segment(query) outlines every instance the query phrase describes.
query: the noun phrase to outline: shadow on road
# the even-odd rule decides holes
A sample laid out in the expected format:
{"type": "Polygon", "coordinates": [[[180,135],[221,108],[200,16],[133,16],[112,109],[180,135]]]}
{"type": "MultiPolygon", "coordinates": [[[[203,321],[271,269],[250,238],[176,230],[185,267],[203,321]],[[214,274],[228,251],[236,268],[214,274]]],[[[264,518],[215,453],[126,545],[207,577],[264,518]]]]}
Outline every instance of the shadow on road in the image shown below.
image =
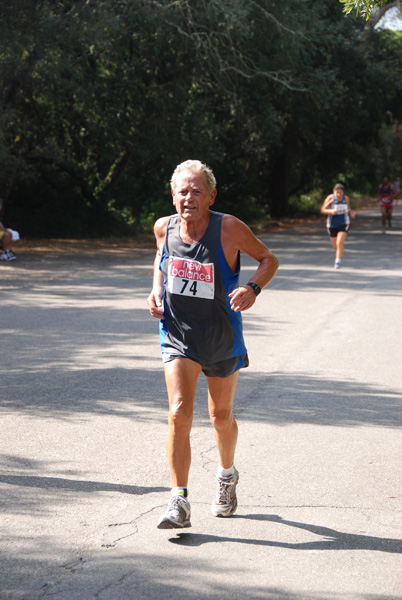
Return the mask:
{"type": "MultiPolygon", "coordinates": [[[[167,404],[163,372],[139,368],[92,369],[79,371],[52,370],[45,378],[45,373],[26,373],[23,378],[9,374],[2,378],[0,387],[2,414],[22,414],[48,419],[66,419],[86,414],[117,416],[142,422],[166,423],[167,404]]],[[[349,427],[353,426],[372,425],[387,427],[400,427],[402,419],[399,390],[365,384],[359,381],[337,380],[288,372],[268,375],[243,372],[239,380],[235,404],[235,414],[238,419],[281,425],[300,423],[349,427]]],[[[205,379],[201,376],[197,393],[195,412],[195,425],[210,426],[207,410],[205,379]]]]}
{"type": "Polygon", "coordinates": [[[331,377],[323,378],[286,372],[269,375],[258,374],[258,385],[254,385],[253,391],[249,392],[254,377],[244,374],[238,384],[237,417],[243,419],[242,403],[246,403],[244,418],[280,425],[296,423],[305,423],[328,426],[345,426],[349,427],[367,425],[390,427],[400,427],[402,420],[401,398],[400,391],[382,387],[370,386],[359,381],[335,380],[331,377]],[[248,390],[248,396],[245,401],[242,390],[248,390]]]}
{"type": "Polygon", "coordinates": [[[35,488],[40,488],[48,490],[65,490],[75,492],[91,493],[96,492],[114,492],[124,494],[142,495],[157,492],[165,492],[170,490],[170,488],[164,487],[144,487],[128,485],[114,484],[102,482],[75,480],[63,478],[16,475],[0,475],[0,483],[4,483],[10,485],[35,488]]]}
{"type": "Polygon", "coordinates": [[[172,543],[187,546],[198,546],[209,543],[216,543],[227,542],[283,548],[297,550],[364,550],[402,554],[402,540],[344,533],[325,527],[310,524],[288,521],[276,515],[251,514],[249,515],[235,515],[232,519],[246,519],[279,523],[289,527],[301,529],[322,537],[321,540],[302,543],[290,543],[273,541],[266,539],[254,539],[218,536],[206,534],[179,533],[177,537],[168,539],[172,543]]]}

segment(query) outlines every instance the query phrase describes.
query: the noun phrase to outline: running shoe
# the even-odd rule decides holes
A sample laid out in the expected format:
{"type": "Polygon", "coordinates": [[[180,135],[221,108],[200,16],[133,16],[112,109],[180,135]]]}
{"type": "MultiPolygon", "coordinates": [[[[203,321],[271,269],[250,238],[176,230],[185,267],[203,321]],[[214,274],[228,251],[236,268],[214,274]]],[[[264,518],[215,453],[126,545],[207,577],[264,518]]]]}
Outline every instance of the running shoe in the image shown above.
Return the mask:
{"type": "Polygon", "coordinates": [[[17,258],[11,250],[5,250],[7,251],[3,251],[0,256],[0,260],[9,261],[15,260],[17,258]]]}
{"type": "Polygon", "coordinates": [[[239,480],[239,474],[236,468],[234,474],[228,477],[217,477],[218,488],[215,500],[212,504],[211,511],[214,517],[229,517],[236,511],[237,507],[236,487],[239,480]]]}
{"type": "Polygon", "coordinates": [[[180,495],[175,495],[170,498],[166,513],[161,518],[158,523],[157,528],[162,529],[186,528],[191,527],[190,516],[191,518],[191,509],[189,501],[180,495]]]}
{"type": "Polygon", "coordinates": [[[336,259],[335,261],[334,268],[336,269],[340,269],[341,267],[341,261],[340,259],[336,259]]]}

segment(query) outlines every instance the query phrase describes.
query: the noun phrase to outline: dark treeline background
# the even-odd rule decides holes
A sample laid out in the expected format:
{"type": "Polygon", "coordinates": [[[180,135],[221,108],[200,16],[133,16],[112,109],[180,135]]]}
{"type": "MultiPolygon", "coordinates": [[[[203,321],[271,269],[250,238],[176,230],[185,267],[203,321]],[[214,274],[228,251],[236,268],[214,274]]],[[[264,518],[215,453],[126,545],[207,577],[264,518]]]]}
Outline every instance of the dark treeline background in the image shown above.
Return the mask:
{"type": "Polygon", "coordinates": [[[288,215],[294,208],[293,199],[317,190],[325,196],[337,180],[343,180],[348,190],[372,195],[384,173],[397,177],[402,161],[402,39],[399,32],[377,31],[365,20],[343,15],[339,0],[108,0],[16,0],[0,3],[0,196],[3,200],[3,222],[27,237],[77,237],[133,235],[149,230],[156,217],[171,213],[169,179],[176,164],[188,158],[200,158],[213,168],[218,181],[217,209],[230,212],[250,223],[288,215]]]}

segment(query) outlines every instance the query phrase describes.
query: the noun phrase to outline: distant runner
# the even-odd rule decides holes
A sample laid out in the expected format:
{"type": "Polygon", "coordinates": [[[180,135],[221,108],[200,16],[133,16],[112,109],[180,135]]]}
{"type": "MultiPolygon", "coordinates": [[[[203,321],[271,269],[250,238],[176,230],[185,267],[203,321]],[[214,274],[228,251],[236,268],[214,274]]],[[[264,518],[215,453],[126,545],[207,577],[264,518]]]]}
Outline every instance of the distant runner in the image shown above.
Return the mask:
{"type": "Polygon", "coordinates": [[[388,220],[388,227],[391,228],[392,226],[392,220],[393,200],[397,197],[398,193],[394,185],[390,181],[388,176],[384,176],[382,183],[378,186],[377,197],[380,204],[382,220],[382,231],[385,235],[386,231],[386,225],[388,220]]]}
{"type": "Polygon", "coordinates": [[[321,208],[321,213],[327,216],[326,224],[331,243],[336,252],[335,258],[334,269],[341,269],[341,263],[344,251],[344,246],[349,229],[350,223],[350,217],[354,218],[356,213],[350,209],[349,197],[344,194],[344,186],[338,182],[333,189],[333,193],[326,197],[321,208]]]}

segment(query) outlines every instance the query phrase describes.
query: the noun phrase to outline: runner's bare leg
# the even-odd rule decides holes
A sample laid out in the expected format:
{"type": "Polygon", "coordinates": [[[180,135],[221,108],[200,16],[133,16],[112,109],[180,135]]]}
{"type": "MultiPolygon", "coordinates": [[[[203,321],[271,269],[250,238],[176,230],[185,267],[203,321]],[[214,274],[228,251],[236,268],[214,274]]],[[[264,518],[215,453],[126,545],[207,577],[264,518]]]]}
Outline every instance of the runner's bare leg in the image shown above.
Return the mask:
{"type": "Polygon", "coordinates": [[[217,447],[220,459],[220,463],[223,468],[230,468],[233,464],[238,435],[238,427],[232,411],[239,371],[237,371],[230,376],[225,378],[215,377],[207,377],[208,387],[208,404],[210,417],[214,430],[217,447]]]}
{"type": "Polygon", "coordinates": [[[166,448],[171,478],[172,487],[187,487],[191,460],[190,435],[193,417],[193,410],[197,381],[202,367],[196,362],[186,358],[178,358],[171,361],[164,363],[165,375],[169,401],[168,432],[166,442],[166,448]]]}

